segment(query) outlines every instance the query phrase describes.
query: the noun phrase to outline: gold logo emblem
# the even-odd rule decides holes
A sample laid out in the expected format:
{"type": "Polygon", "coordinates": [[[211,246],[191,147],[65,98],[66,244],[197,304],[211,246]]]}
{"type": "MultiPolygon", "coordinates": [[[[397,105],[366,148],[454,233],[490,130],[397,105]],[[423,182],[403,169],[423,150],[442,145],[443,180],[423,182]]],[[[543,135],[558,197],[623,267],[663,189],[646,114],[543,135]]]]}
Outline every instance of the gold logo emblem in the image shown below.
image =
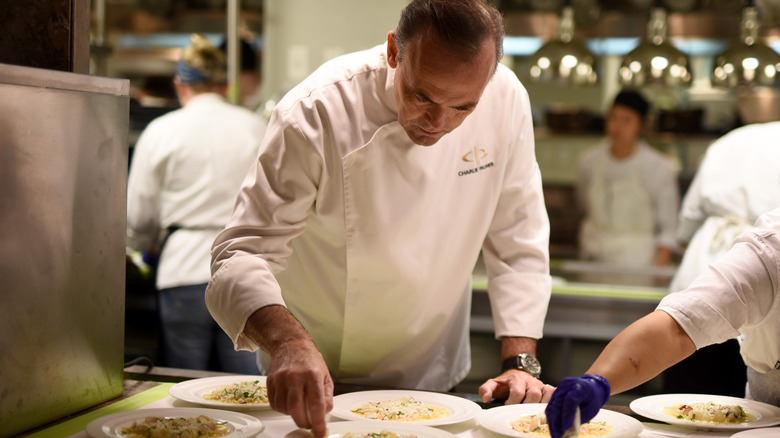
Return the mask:
{"type": "Polygon", "coordinates": [[[480,164],[480,160],[485,158],[488,154],[487,149],[481,148],[476,148],[476,146],[473,150],[468,152],[462,156],[462,160],[466,162],[474,162],[478,167],[480,164]]]}

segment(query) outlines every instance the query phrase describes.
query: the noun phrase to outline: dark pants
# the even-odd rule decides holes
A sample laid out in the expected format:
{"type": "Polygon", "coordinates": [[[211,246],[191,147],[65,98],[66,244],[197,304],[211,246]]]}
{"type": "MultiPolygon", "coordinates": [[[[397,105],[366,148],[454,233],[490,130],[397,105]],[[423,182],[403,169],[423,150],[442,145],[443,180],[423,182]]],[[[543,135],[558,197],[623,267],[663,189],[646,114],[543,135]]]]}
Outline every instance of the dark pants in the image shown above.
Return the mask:
{"type": "Polygon", "coordinates": [[[166,366],[178,368],[219,371],[255,375],[259,374],[255,353],[244,351],[235,351],[231,340],[218,325],[208,311],[205,302],[205,292],[207,284],[200,284],[159,290],[159,303],[162,332],[162,354],[166,366]],[[210,368],[210,364],[216,364],[216,369],[210,368]]]}

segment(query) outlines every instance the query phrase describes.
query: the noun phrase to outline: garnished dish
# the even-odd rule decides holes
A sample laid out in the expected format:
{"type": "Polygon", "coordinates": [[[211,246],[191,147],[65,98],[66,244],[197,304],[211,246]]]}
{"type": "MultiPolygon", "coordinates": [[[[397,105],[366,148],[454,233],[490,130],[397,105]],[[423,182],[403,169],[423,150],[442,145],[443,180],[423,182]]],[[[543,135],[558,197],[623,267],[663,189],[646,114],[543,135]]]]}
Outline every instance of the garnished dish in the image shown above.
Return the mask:
{"type": "Polygon", "coordinates": [[[696,403],[679,404],[668,406],[664,409],[665,413],[675,418],[693,422],[708,423],[743,423],[755,420],[755,416],[746,412],[742,406],[737,404],[732,405],[709,402],[694,402],[696,403]]]}
{"type": "Polygon", "coordinates": [[[184,381],[173,385],[169,390],[169,394],[173,397],[186,402],[208,407],[238,411],[270,410],[265,376],[241,375],[224,376],[201,378],[184,381]]]}
{"type": "Polygon", "coordinates": [[[375,402],[369,402],[357,408],[350,410],[355,414],[368,419],[387,421],[394,421],[411,422],[440,419],[450,415],[450,411],[443,407],[419,401],[412,397],[401,397],[375,402]]]}
{"type": "MultiPolygon", "coordinates": [[[[370,390],[342,394],[335,396],[333,410],[329,413],[334,417],[346,420],[353,420],[372,423],[382,423],[386,425],[380,427],[397,433],[395,425],[409,424],[427,426],[437,426],[455,424],[470,420],[483,411],[477,403],[466,398],[444,393],[412,390],[370,390]]],[[[370,432],[379,432],[375,429],[370,432]]]]}
{"type": "Polygon", "coordinates": [[[233,411],[199,408],[175,407],[177,408],[144,408],[126,412],[121,412],[104,416],[91,421],[86,427],[87,434],[93,438],[214,438],[218,437],[235,438],[250,438],[257,437],[265,428],[263,422],[252,416],[233,411]]]}
{"type": "MultiPolygon", "coordinates": [[[[510,427],[515,431],[541,437],[551,437],[549,427],[544,413],[539,413],[520,417],[510,422],[510,427]]],[[[580,426],[579,437],[587,437],[602,436],[608,434],[613,430],[613,426],[604,421],[590,421],[580,426]]]]}
{"type": "Polygon", "coordinates": [[[265,404],[269,403],[267,388],[264,383],[261,384],[260,380],[253,380],[249,381],[242,381],[233,383],[208,392],[203,395],[204,400],[216,401],[231,404],[265,404]]]}
{"type": "MultiPolygon", "coordinates": [[[[528,438],[549,437],[550,433],[545,414],[546,403],[528,403],[530,404],[506,405],[488,409],[477,417],[477,422],[484,428],[494,433],[509,437],[528,438]]],[[[605,409],[601,409],[594,418],[580,426],[579,437],[626,438],[635,438],[643,432],[644,426],[637,420],[621,413],[605,409]]]]}
{"type": "Polygon", "coordinates": [[[643,397],[633,400],[629,405],[632,411],[645,417],[672,425],[698,429],[721,430],[737,430],[759,428],[763,428],[780,424],[780,407],[752,400],[736,397],[706,394],[697,394],[683,393],[681,394],[661,394],[643,397]]]}
{"type": "Polygon", "coordinates": [[[146,417],[141,421],[135,421],[130,425],[122,427],[118,430],[120,434],[129,438],[207,438],[224,436],[231,433],[232,429],[226,425],[225,421],[216,421],[205,415],[200,415],[196,417],[160,417],[152,416],[146,417]]]}

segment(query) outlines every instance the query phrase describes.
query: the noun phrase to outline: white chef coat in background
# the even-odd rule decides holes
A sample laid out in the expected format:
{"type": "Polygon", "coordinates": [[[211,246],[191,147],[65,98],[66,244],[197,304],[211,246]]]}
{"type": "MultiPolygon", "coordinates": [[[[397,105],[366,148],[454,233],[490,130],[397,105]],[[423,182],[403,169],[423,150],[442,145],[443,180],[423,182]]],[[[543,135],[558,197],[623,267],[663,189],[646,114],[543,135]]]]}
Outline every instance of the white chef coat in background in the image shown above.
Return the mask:
{"type": "Polygon", "coordinates": [[[127,246],[141,252],[152,250],[159,239],[161,231],[172,226],[182,227],[167,240],[157,268],[157,288],[161,289],[185,285],[204,284],[210,280],[210,248],[215,238],[230,218],[238,191],[247,172],[256,159],[265,126],[262,120],[246,109],[229,104],[219,94],[205,93],[193,97],[186,107],[168,113],[152,121],[142,133],[135,146],[128,181],[127,246]]]}
{"type": "Polygon", "coordinates": [[[676,248],[675,233],[679,202],[679,191],[673,166],[669,158],[648,146],[644,140],[640,140],[631,156],[618,160],[611,154],[609,140],[607,138],[602,144],[585,152],[580,160],[577,187],[577,196],[581,210],[585,212],[580,238],[582,258],[622,265],[651,265],[658,247],[676,248]]]}
{"type": "Polygon", "coordinates": [[[668,295],[660,303],[657,309],[669,313],[682,327],[698,348],[725,341],[740,335],[741,354],[747,366],[760,376],[762,382],[755,382],[749,373],[748,386],[750,394],[761,393],[764,402],[780,404],[780,300],[777,295],[780,288],[780,208],[761,216],[755,224],[756,228],[739,236],[731,249],[703,272],[687,289],[668,295]],[[773,387],[777,392],[766,395],[765,387],[773,387]]]}
{"type": "Polygon", "coordinates": [[[677,272],[670,285],[670,290],[674,292],[685,288],[711,263],[724,253],[731,245],[735,237],[750,228],[759,215],[780,206],[780,121],[744,126],[731,131],[709,146],[691,185],[686,194],[681,207],[677,237],[678,241],[687,247],[677,272]]]}
{"type": "Polygon", "coordinates": [[[329,61],[284,97],[274,110],[257,164],[243,185],[235,212],[227,228],[214,244],[214,274],[206,295],[210,312],[241,349],[257,348],[241,333],[248,317],[261,306],[283,303],[308,331],[337,381],[448,391],[467,374],[470,364],[468,338],[471,291],[467,286],[481,248],[484,256],[497,336],[541,337],[551,286],[548,257],[549,225],[543,200],[540,173],[536,161],[528,95],[513,73],[500,65],[475,110],[460,126],[429,148],[413,144],[399,124],[393,90],[394,70],[387,66],[385,45],[329,61]]]}

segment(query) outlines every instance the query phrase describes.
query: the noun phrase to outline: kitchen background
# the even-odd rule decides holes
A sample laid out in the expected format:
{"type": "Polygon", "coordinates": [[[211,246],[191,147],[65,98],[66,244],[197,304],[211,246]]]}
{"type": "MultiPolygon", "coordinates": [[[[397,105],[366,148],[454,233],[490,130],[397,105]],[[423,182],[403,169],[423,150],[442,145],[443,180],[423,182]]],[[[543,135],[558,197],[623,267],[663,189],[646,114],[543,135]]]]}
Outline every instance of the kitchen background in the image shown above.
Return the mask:
{"type": "MultiPolygon", "coordinates": [[[[539,355],[545,367],[544,378],[553,383],[565,375],[582,373],[610,338],[632,321],[653,310],[673,272],[668,269],[618,275],[608,267],[576,263],[579,220],[573,190],[578,154],[603,139],[603,115],[620,86],[619,73],[624,58],[646,38],[651,10],[660,6],[666,13],[668,41],[688,56],[690,85],[648,85],[643,88],[655,107],[647,137],[651,144],[668,155],[678,165],[680,190],[684,193],[707,146],[720,135],[744,122],[738,110],[736,90],[712,86],[714,59],[739,37],[742,11],[749,3],[736,0],[571,0],[504,0],[496,2],[506,17],[505,64],[514,70],[530,93],[536,128],[537,151],[551,223],[551,255],[557,282],[539,355]],[[598,81],[588,85],[536,80],[531,73],[536,52],[546,43],[560,38],[565,6],[571,7],[574,39],[583,43],[594,56],[598,81]],[[570,288],[585,284],[586,294],[570,288]]],[[[138,99],[154,103],[152,107],[131,107],[130,146],[148,120],[176,104],[168,87],[153,88],[154,84],[168,84],[181,47],[187,44],[190,32],[202,32],[218,44],[227,30],[229,2],[222,0],[107,0],[93,4],[91,73],[129,79],[138,99]]],[[[406,1],[326,0],[245,0],[240,2],[239,35],[254,44],[262,57],[262,100],[271,103],[323,62],[337,55],[382,43],[406,1]]],[[[144,356],[155,359],[154,294],[147,277],[128,275],[126,359],[144,356]]],[[[473,370],[457,390],[474,393],[479,384],[496,373],[499,343],[494,340],[479,267],[475,273],[474,318],[472,325],[473,370]]],[[[754,2],[759,11],[758,31],[763,42],[780,48],[778,21],[780,2],[767,0],[754,2]]],[[[629,398],[671,387],[662,376],[624,396],[629,398]]],[[[775,93],[772,88],[761,88],[761,97],[774,108],[775,93]]]]}
{"type": "MultiPolygon", "coordinates": [[[[667,14],[662,23],[670,42],[687,56],[691,83],[684,85],[647,85],[642,87],[655,106],[647,139],[653,146],[668,154],[678,167],[680,187],[684,193],[707,146],[720,135],[745,122],[748,112],[739,112],[738,103],[753,100],[748,109],[762,108],[760,116],[780,120],[780,101],[774,87],[757,87],[738,101],[736,89],[713,86],[713,71],[717,56],[742,35],[740,28],[746,6],[755,6],[758,12],[755,31],[761,42],[775,49],[780,48],[780,0],[496,0],[506,19],[505,64],[514,70],[530,94],[536,129],[537,151],[552,228],[551,251],[555,288],[539,354],[544,367],[543,379],[554,383],[565,375],[582,373],[619,329],[653,309],[664,292],[672,270],[620,271],[576,262],[576,236],[580,218],[575,208],[573,189],[578,153],[602,140],[603,114],[620,87],[621,62],[645,39],[652,11],[661,8],[667,14]],[[567,33],[593,53],[598,80],[591,84],[537,81],[532,67],[539,67],[537,53],[546,43],[560,38],[567,33]]],[[[218,45],[232,31],[254,44],[262,58],[261,101],[271,103],[325,60],[341,54],[383,43],[406,0],[38,0],[27,2],[4,2],[0,7],[0,62],[129,79],[131,95],[128,152],[149,120],[177,106],[170,83],[181,48],[188,44],[191,32],[204,33],[218,45]],[[89,54],[80,58],[78,39],[87,37],[85,32],[71,32],[72,38],[62,37],[62,15],[72,14],[71,23],[89,30],[89,54]]],[[[156,301],[150,277],[130,268],[127,274],[125,326],[125,361],[143,356],[157,362],[156,301]]],[[[458,390],[475,393],[477,385],[498,371],[498,342],[493,339],[483,279],[478,266],[474,275],[473,370],[458,390]]],[[[668,384],[662,376],[626,396],[658,390],[668,384]]]]}

